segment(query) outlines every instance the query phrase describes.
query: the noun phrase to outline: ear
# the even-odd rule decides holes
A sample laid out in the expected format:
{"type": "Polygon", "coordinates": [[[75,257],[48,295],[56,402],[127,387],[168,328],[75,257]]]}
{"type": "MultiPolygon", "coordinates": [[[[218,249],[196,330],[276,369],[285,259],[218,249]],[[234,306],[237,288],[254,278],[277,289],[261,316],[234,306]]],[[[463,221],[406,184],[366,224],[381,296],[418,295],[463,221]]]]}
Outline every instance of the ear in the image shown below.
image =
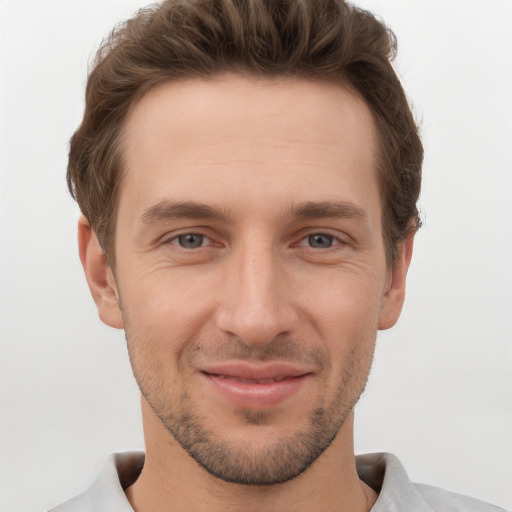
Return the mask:
{"type": "Polygon", "coordinates": [[[378,323],[378,330],[384,330],[388,329],[396,324],[401,313],[405,297],[406,279],[408,269],[412,258],[413,248],[414,234],[412,234],[399,244],[399,252],[394,266],[391,270],[389,286],[382,299],[378,323]]]}
{"type": "Polygon", "coordinates": [[[79,220],[78,225],[78,238],[80,259],[84,270],[91,294],[96,304],[99,316],[102,321],[109,326],[121,329],[124,328],[121,312],[119,305],[119,296],[113,273],[100,246],[98,240],[87,219],[82,215],[79,220]]]}

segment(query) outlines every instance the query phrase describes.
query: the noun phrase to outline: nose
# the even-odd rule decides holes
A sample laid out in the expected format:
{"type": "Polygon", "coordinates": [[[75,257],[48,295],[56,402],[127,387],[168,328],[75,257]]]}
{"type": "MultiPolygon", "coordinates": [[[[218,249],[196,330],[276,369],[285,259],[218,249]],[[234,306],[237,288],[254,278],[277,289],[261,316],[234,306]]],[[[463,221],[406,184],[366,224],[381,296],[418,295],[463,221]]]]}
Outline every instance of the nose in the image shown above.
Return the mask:
{"type": "Polygon", "coordinates": [[[293,291],[287,275],[285,262],[270,248],[255,248],[253,243],[250,247],[242,248],[234,253],[226,264],[225,272],[217,315],[217,326],[220,330],[241,340],[247,345],[254,347],[267,345],[278,336],[291,333],[296,326],[298,315],[292,301],[293,291]]]}

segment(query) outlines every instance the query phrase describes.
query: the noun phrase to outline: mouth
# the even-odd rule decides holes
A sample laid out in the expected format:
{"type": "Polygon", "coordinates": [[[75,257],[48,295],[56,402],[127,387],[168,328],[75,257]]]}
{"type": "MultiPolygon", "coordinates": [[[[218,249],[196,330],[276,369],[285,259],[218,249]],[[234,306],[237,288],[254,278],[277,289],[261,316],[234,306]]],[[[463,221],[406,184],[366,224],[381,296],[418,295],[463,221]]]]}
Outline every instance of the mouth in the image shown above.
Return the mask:
{"type": "Polygon", "coordinates": [[[273,407],[291,398],[298,393],[311,375],[310,371],[284,364],[272,364],[259,367],[236,363],[203,369],[201,373],[208,383],[211,391],[219,398],[228,402],[237,407],[252,409],[260,409],[273,407]]]}
{"type": "Polygon", "coordinates": [[[218,374],[212,374],[205,372],[206,375],[210,375],[217,378],[222,379],[227,379],[238,382],[252,384],[268,384],[276,382],[281,382],[287,379],[295,378],[297,377],[277,376],[272,378],[264,379],[249,379],[236,377],[234,376],[218,374]]]}

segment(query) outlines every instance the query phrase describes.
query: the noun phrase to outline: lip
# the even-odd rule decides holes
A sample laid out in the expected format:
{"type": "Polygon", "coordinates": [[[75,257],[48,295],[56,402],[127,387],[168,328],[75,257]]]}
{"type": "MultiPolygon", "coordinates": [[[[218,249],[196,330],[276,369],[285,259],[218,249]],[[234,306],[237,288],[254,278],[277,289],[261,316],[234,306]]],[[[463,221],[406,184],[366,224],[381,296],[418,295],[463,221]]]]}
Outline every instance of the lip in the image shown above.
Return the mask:
{"type": "Polygon", "coordinates": [[[201,374],[209,384],[213,392],[228,400],[233,405],[237,407],[255,409],[264,409],[276,406],[299,392],[311,374],[308,370],[283,363],[274,363],[257,366],[239,363],[234,363],[214,366],[202,369],[201,374]]]}

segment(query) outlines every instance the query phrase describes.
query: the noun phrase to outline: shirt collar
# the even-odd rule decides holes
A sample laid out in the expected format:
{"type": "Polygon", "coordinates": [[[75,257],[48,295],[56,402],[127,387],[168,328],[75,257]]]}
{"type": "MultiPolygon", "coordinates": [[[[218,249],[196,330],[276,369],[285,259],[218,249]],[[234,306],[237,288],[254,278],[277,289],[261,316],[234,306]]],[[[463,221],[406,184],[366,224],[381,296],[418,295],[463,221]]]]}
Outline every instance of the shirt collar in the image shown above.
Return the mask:
{"type": "MultiPolygon", "coordinates": [[[[417,512],[433,512],[409,479],[402,465],[394,455],[387,453],[376,453],[356,456],[356,466],[360,479],[380,494],[371,512],[401,512],[405,510],[413,510],[417,512]]],[[[125,494],[124,490],[136,481],[144,464],[144,452],[127,452],[110,455],[97,478],[88,490],[51,512],[61,512],[81,510],[116,510],[116,512],[134,512],[125,494]]]]}

